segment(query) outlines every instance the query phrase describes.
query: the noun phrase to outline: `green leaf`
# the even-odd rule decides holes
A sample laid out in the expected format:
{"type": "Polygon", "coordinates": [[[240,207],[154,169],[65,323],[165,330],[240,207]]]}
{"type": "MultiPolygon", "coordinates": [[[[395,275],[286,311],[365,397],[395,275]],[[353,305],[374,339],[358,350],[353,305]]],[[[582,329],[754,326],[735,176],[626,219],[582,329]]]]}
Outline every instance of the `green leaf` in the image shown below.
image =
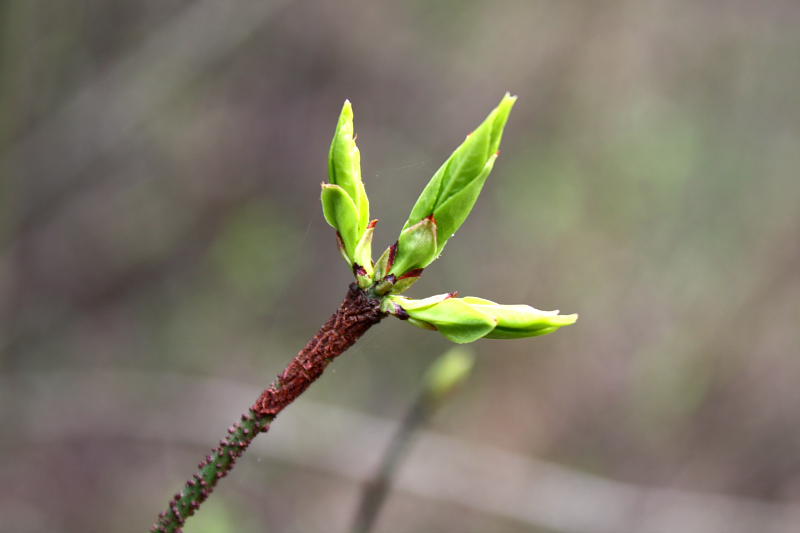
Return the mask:
{"type": "Polygon", "coordinates": [[[329,152],[329,174],[330,184],[324,184],[322,193],[323,211],[326,219],[337,231],[341,251],[349,265],[354,266],[354,273],[361,287],[369,286],[368,282],[372,277],[371,243],[373,226],[369,222],[369,203],[361,176],[360,153],[356,145],[353,122],[353,111],[350,102],[346,100],[341,111],[329,152]]]}
{"type": "Polygon", "coordinates": [[[453,293],[445,293],[443,294],[435,295],[422,299],[413,299],[402,296],[393,296],[389,297],[389,300],[399,305],[408,312],[413,311],[419,311],[430,307],[453,297],[453,293]]]}
{"type": "MultiPolygon", "coordinates": [[[[497,158],[497,154],[493,154],[487,161],[481,174],[463,188],[453,194],[440,204],[434,211],[437,220],[441,219],[439,226],[439,235],[447,241],[451,238],[466,219],[475,204],[484,184],[490,173],[497,158]]],[[[442,252],[443,244],[438,251],[442,252]]]]}
{"type": "Polygon", "coordinates": [[[358,214],[355,204],[343,188],[337,185],[322,184],[321,200],[324,216],[329,225],[336,229],[341,239],[344,248],[343,253],[348,263],[352,265],[355,248],[359,239],[358,220],[358,214]]]}
{"type": "Polygon", "coordinates": [[[427,322],[435,326],[440,333],[452,341],[460,344],[473,342],[485,336],[494,329],[495,323],[491,316],[485,314],[475,309],[458,298],[451,298],[431,307],[410,313],[414,318],[427,322]]]}
{"type": "Polygon", "coordinates": [[[543,335],[555,331],[561,327],[573,324],[577,321],[578,314],[560,315],[558,311],[545,311],[534,308],[528,305],[502,305],[488,300],[472,297],[465,297],[464,300],[474,308],[491,316],[497,321],[497,326],[486,338],[504,339],[521,338],[543,335]]]}
{"type": "Polygon", "coordinates": [[[392,287],[390,292],[393,294],[401,294],[407,290],[420,279],[422,273],[422,269],[418,269],[396,280],[392,287]]]}
{"type": "Polygon", "coordinates": [[[375,279],[380,280],[387,276],[394,260],[394,256],[396,253],[396,247],[390,246],[383,252],[375,264],[375,279]]]}
{"type": "Polygon", "coordinates": [[[402,231],[399,237],[395,261],[391,268],[390,273],[394,274],[399,278],[413,270],[422,269],[435,260],[437,253],[437,225],[431,216],[402,231]]]}
{"type": "Polygon", "coordinates": [[[352,105],[346,100],[341,111],[329,152],[329,175],[330,183],[338,185],[344,189],[353,201],[357,209],[358,215],[358,228],[359,236],[366,228],[369,222],[369,204],[361,176],[360,153],[355,141],[352,105]]]}
{"type": "Polygon", "coordinates": [[[506,122],[516,99],[507,93],[499,104],[453,153],[434,175],[421,194],[404,226],[404,230],[433,215],[438,226],[437,245],[437,256],[440,254],[447,242],[462,224],[472,209],[494,164],[506,122]]]}
{"type": "Polygon", "coordinates": [[[409,309],[400,304],[410,317],[416,321],[422,322],[433,327],[450,340],[460,344],[472,342],[483,337],[493,330],[495,326],[494,318],[477,310],[459,298],[448,298],[432,305],[417,307],[413,306],[409,309]]]}
{"type": "Polygon", "coordinates": [[[542,335],[555,331],[561,327],[575,323],[577,315],[559,315],[557,311],[542,311],[527,305],[503,305],[487,300],[475,297],[453,298],[452,293],[434,296],[420,300],[415,300],[400,296],[392,296],[388,298],[395,308],[386,310],[391,313],[404,318],[403,311],[414,325],[437,330],[454,342],[461,343],[471,342],[483,337],[497,339],[521,338],[542,335]]]}
{"type": "Polygon", "coordinates": [[[414,319],[415,318],[408,318],[407,321],[411,324],[421,329],[425,329],[433,331],[437,330],[435,326],[426,322],[414,319]]]}
{"type": "Polygon", "coordinates": [[[353,257],[353,264],[354,268],[361,268],[355,274],[361,288],[366,288],[372,283],[373,269],[371,247],[374,229],[378,221],[376,219],[369,224],[363,233],[354,250],[353,257]]]}

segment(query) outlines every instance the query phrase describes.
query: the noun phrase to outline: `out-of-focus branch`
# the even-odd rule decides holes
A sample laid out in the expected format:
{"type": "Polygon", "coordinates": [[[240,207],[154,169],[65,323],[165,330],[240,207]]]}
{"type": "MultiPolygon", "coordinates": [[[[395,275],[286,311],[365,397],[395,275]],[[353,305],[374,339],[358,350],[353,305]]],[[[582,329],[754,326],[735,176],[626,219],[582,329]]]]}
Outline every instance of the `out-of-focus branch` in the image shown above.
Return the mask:
{"type": "Polygon", "coordinates": [[[367,533],[371,531],[394,481],[398,468],[404,459],[415,435],[429,420],[433,414],[449,396],[450,392],[468,377],[474,363],[474,356],[465,347],[456,346],[435,360],[424,377],[420,392],[406,413],[384,454],[379,468],[375,476],[365,485],[360,503],[355,515],[352,529],[353,533],[367,533]]]}
{"type": "MultiPolygon", "coordinates": [[[[773,533],[795,533],[800,519],[800,505],[772,503],[718,494],[648,487],[618,482],[495,448],[421,431],[396,479],[396,488],[414,495],[565,533],[616,533],[624,531],[643,533],[750,533],[757,531],[773,533]]],[[[258,394],[258,389],[229,381],[132,372],[84,372],[0,377],[0,422],[13,439],[0,441],[5,448],[71,439],[112,437],[200,445],[215,437],[211,420],[224,421],[240,411],[240,405],[258,394]],[[185,404],[203,406],[204,425],[185,418],[176,422],[170,414],[185,404]]],[[[254,442],[250,453],[330,472],[360,483],[370,479],[379,463],[381,452],[398,429],[397,423],[306,400],[294,406],[296,416],[281,419],[274,424],[269,441],[254,442]],[[314,419],[313,426],[302,421],[314,419]]]]}

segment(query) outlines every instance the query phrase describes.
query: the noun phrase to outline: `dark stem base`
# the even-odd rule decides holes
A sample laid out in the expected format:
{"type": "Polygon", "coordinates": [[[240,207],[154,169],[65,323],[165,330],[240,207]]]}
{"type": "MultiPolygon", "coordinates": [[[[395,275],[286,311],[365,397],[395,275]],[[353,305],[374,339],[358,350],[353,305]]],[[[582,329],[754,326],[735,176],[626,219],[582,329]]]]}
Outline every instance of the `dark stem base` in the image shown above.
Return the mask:
{"type": "Polygon", "coordinates": [[[219,480],[231,471],[237,458],[241,456],[258,434],[269,430],[269,425],[280,412],[321,376],[326,366],[350,347],[372,326],[378,323],[386,315],[380,311],[380,300],[370,297],[353,282],[338,309],[276,379],[271,386],[262,393],[247,414],[242,415],[241,420],[228,428],[227,436],[198,465],[198,471],[172,499],[167,510],[159,514],[158,520],[150,530],[155,533],[179,533],[186,519],[194,514],[213,490],[219,480]]]}

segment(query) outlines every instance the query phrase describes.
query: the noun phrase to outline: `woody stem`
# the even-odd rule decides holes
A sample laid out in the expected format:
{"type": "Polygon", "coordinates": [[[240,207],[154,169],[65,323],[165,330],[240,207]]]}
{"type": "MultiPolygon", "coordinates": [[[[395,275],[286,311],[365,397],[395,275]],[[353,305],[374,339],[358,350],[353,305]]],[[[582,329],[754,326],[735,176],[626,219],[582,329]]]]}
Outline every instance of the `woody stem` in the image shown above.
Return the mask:
{"type": "Polygon", "coordinates": [[[241,420],[229,427],[226,437],[198,465],[198,470],[185,484],[183,490],[175,494],[166,510],[159,514],[158,520],[150,530],[154,533],[168,533],[179,532],[186,519],[195,513],[213,490],[219,480],[231,471],[237,458],[243,454],[257,435],[268,430],[269,425],[280,412],[321,376],[326,366],[356,342],[370,327],[378,323],[385,315],[380,309],[380,301],[368,295],[353,283],[336,311],[266,390],[259,397],[247,413],[241,416],[241,420]]]}

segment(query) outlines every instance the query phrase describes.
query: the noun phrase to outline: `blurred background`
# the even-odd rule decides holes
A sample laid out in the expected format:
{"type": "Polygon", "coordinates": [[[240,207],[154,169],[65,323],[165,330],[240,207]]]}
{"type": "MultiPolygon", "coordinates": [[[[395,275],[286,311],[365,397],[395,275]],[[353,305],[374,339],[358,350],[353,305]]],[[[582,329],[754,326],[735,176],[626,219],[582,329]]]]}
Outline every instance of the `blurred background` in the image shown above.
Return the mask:
{"type": "MultiPolygon", "coordinates": [[[[382,532],[778,532],[800,530],[800,179],[800,4],[791,0],[758,2],[712,0],[440,2],[149,0],[85,1],[3,0],[0,9],[0,532],[145,531],[208,450],[335,309],[351,280],[319,206],[319,185],[326,177],[328,145],[343,99],[353,101],[365,180],[377,226],[375,253],[394,241],[417,195],[441,162],[508,90],[520,97],[507,126],[500,159],[472,216],[409,295],[419,297],[448,291],[581,314],[579,323],[547,337],[514,341],[478,341],[475,372],[419,437],[375,530],[382,532]]],[[[449,346],[444,338],[389,318],[335,363],[239,464],[184,531],[195,533],[347,531],[364,480],[370,475],[395,423],[408,410],[428,365],[449,346]]]]}

